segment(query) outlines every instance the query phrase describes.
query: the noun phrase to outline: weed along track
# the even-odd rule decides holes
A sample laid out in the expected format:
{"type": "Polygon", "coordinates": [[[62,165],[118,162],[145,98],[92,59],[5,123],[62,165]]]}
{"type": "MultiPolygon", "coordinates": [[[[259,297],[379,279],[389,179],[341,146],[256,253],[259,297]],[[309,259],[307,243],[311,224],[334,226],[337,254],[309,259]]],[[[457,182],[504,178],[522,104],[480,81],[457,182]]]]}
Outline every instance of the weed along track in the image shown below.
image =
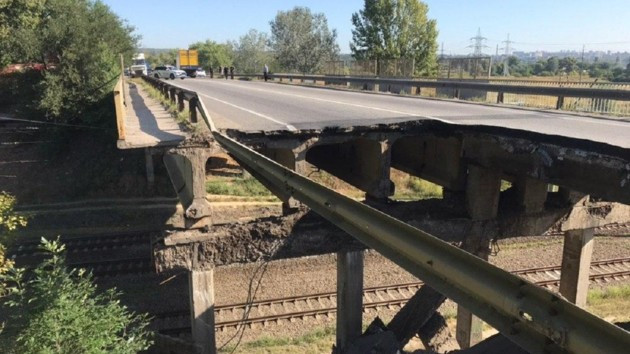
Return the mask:
{"type": "MultiPolygon", "coordinates": [[[[299,296],[295,296],[282,298],[219,306],[215,306],[216,330],[221,331],[236,329],[242,326],[265,326],[269,324],[275,324],[285,321],[303,320],[336,314],[336,292],[328,292],[299,296]]],[[[402,284],[365,288],[363,295],[363,311],[377,311],[384,308],[392,309],[403,306],[423,284],[422,281],[402,284]]],[[[630,278],[630,257],[592,262],[590,270],[590,280],[599,284],[630,278]]],[[[560,266],[551,266],[518,270],[511,272],[555,292],[558,288],[560,279],[560,266]]],[[[177,335],[190,331],[188,312],[178,311],[158,314],[153,324],[162,334],[177,335]]]]}

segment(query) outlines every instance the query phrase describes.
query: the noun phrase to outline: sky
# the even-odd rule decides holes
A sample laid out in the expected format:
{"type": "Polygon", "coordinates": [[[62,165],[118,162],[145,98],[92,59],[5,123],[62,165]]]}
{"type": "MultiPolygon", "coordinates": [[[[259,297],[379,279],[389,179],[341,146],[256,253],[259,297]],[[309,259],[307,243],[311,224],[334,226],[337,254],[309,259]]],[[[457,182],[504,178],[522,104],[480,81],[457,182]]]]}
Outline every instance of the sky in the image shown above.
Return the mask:
{"type": "MultiPolygon", "coordinates": [[[[470,38],[476,35],[479,27],[483,36],[487,38],[484,54],[494,54],[498,43],[500,49],[509,32],[513,49],[519,51],[551,51],[572,50],[581,51],[584,44],[587,51],[592,50],[630,51],[630,0],[423,0],[429,7],[429,18],[436,19],[439,32],[438,45],[443,45],[445,54],[467,54],[472,52],[470,38]]],[[[208,39],[220,42],[235,40],[252,28],[269,33],[270,29],[269,23],[279,11],[285,11],[297,6],[307,6],[314,12],[324,13],[328,20],[329,27],[337,30],[341,53],[350,53],[349,44],[352,39],[351,15],[363,8],[363,0],[313,0],[307,1],[291,0],[231,0],[215,1],[193,0],[184,1],[144,0],[103,0],[114,12],[134,26],[142,37],[141,46],[151,48],[185,48],[191,43],[208,39]]]]}

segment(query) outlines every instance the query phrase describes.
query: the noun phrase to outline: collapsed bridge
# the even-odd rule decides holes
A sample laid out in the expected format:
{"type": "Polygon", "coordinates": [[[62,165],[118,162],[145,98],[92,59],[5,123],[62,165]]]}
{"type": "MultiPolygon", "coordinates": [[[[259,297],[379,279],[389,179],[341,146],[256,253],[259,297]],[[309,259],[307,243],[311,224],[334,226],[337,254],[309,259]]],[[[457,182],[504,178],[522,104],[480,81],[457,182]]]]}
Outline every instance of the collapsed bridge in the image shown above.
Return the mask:
{"type": "MultiPolygon", "coordinates": [[[[630,342],[628,333],[591,315],[565,300],[584,306],[594,227],[630,220],[628,210],[621,205],[592,203],[585,195],[625,204],[630,203],[630,125],[624,121],[545,111],[508,108],[499,106],[317,89],[249,82],[216,82],[209,80],[171,84],[145,77],[182,111],[187,108],[195,134],[174,126],[164,117],[156,118],[138,90],[119,82],[117,98],[120,148],[144,148],[147,152],[147,169],[150,173],[153,155],[162,155],[182,205],[182,216],[173,224],[181,230],[167,235],[154,249],[159,270],[182,268],[189,270],[193,339],[207,351],[214,349],[213,268],[219,265],[265,259],[338,252],[337,347],[341,352],[354,348],[361,333],[362,251],[366,246],[375,249],[431,286],[423,286],[389,325],[400,343],[427,322],[446,295],[459,304],[457,339],[463,349],[475,345],[479,339],[477,315],[500,331],[505,337],[530,352],[579,352],[619,351],[630,342]],[[239,227],[250,229],[252,236],[240,240],[229,227],[213,226],[212,206],[205,198],[205,168],[207,160],[223,149],[284,202],[283,232],[264,232],[256,223],[239,227]],[[541,233],[564,217],[565,244],[560,292],[567,300],[485,263],[492,238],[541,233]],[[392,167],[443,186],[445,198],[435,208],[448,208],[463,225],[459,230],[436,229],[416,214],[416,227],[392,217],[395,207],[387,205],[395,187],[388,176],[392,167]],[[314,165],[364,191],[371,207],[338,194],[304,177],[314,165]],[[308,229],[300,207],[302,203],[337,227],[308,229]],[[512,182],[511,190],[501,193],[501,180],[512,182]],[[404,318],[416,318],[415,328],[406,328],[404,318]],[[132,110],[131,118],[124,112],[125,101],[132,110]],[[463,251],[435,237],[459,244],[463,251]]],[[[413,207],[401,215],[413,215],[413,207]]],[[[262,229],[273,230],[274,224],[262,229]]]]}

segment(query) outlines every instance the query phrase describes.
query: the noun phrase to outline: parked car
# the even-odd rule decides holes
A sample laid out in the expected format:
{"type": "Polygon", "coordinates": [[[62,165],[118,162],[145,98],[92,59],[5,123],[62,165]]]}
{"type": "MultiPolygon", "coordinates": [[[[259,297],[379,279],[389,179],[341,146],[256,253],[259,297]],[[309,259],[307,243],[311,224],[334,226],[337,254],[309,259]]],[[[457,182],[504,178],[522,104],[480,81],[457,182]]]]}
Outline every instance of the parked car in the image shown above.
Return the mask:
{"type": "Polygon", "coordinates": [[[160,66],[156,67],[153,71],[153,75],[155,78],[172,79],[179,78],[183,79],[187,77],[186,73],[182,70],[178,70],[173,66],[168,65],[164,66],[160,66]]]}
{"type": "Polygon", "coordinates": [[[195,73],[195,77],[205,77],[207,76],[205,70],[204,70],[201,68],[197,68],[196,72],[195,73]]]}

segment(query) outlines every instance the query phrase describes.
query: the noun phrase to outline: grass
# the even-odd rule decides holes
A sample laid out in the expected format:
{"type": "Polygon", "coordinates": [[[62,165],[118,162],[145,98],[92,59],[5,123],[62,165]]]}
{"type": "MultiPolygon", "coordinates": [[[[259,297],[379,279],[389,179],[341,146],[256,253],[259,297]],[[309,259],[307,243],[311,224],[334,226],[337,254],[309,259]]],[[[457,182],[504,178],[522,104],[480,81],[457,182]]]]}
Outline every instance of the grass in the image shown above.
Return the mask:
{"type": "Polygon", "coordinates": [[[267,354],[284,353],[330,353],[332,345],[335,341],[335,328],[330,326],[322,328],[298,337],[264,337],[254,341],[241,344],[235,351],[233,346],[224,347],[219,353],[230,353],[234,351],[234,353],[263,353],[267,354]]]}
{"type": "Polygon", "coordinates": [[[392,169],[390,176],[396,187],[395,193],[392,199],[401,200],[416,200],[434,198],[442,198],[442,187],[438,185],[395,169],[392,169]]]}
{"type": "Polygon", "coordinates": [[[237,177],[215,177],[206,181],[206,189],[207,193],[221,195],[241,196],[262,197],[268,197],[274,195],[258,181],[252,177],[247,178],[237,177]]]}
{"type": "Polygon", "coordinates": [[[607,288],[595,288],[589,291],[587,299],[587,310],[602,318],[616,322],[623,322],[630,321],[630,284],[624,284],[624,285],[605,287],[607,288]]]}

